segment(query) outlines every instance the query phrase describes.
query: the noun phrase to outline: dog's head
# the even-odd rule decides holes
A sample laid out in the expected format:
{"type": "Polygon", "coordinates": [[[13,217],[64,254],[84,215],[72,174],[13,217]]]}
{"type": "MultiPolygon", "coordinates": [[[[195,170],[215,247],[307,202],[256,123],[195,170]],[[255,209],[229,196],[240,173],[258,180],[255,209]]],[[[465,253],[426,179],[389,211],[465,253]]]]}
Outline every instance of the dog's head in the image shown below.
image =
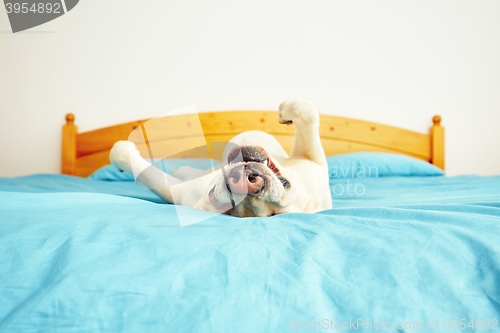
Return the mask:
{"type": "Polygon", "coordinates": [[[210,211],[214,211],[240,217],[263,216],[270,216],[283,213],[301,211],[307,211],[314,208],[315,202],[309,194],[306,185],[296,171],[283,167],[262,148],[258,146],[243,146],[233,148],[227,156],[227,165],[214,173],[205,197],[201,199],[198,208],[210,211]]]}

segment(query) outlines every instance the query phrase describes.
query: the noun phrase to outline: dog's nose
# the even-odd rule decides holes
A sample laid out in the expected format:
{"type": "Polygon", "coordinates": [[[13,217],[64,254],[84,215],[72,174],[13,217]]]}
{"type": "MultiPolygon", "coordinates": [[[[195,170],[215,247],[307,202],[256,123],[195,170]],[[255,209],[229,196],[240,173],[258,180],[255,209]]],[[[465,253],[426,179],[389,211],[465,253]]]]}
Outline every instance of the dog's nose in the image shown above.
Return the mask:
{"type": "Polygon", "coordinates": [[[230,191],[235,194],[243,194],[256,195],[261,191],[264,186],[264,179],[258,171],[246,169],[242,167],[243,168],[235,168],[229,173],[228,178],[228,182],[227,186],[230,191]]]}

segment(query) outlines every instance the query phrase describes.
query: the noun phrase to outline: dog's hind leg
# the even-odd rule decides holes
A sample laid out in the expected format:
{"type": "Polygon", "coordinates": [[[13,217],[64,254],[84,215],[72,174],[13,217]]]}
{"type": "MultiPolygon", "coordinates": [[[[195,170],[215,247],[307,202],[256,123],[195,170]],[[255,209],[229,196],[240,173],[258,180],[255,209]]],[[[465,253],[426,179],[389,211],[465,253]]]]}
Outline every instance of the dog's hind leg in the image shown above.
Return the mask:
{"type": "Polygon", "coordinates": [[[327,166],[325,155],[320,139],[319,132],[319,125],[320,121],[318,112],[314,104],[308,101],[300,99],[292,99],[284,102],[279,106],[279,122],[283,124],[294,124],[296,129],[293,148],[290,158],[301,158],[310,160],[323,166],[327,166]]]}

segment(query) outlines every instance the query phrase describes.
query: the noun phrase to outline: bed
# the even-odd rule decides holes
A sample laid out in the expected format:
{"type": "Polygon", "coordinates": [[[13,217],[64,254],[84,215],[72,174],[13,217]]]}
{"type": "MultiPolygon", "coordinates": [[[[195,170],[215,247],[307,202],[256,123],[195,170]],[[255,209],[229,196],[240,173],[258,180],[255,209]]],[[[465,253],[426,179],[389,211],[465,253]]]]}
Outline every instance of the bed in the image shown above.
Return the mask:
{"type": "MultiPolygon", "coordinates": [[[[83,133],[78,132],[73,115],[68,115],[63,130],[61,174],[38,174],[13,178],[0,178],[0,332],[206,332],[377,331],[498,331],[500,311],[500,176],[444,176],[444,130],[437,115],[428,134],[358,120],[322,115],[321,136],[328,158],[333,209],[312,214],[286,214],[265,218],[236,218],[224,215],[210,216],[202,222],[182,227],[175,209],[108,164],[107,155],[114,141],[133,137],[147,129],[148,139],[138,142],[145,157],[161,143],[177,147],[165,156],[167,173],[182,164],[198,166],[216,157],[216,152],[208,148],[211,142],[225,141],[240,130],[262,129],[274,134],[287,150],[291,148],[293,126],[276,125],[276,111],[216,112],[198,115],[181,115],[127,123],[83,133]],[[199,128],[204,132],[205,148],[199,150],[199,128]]],[[[191,208],[186,208],[191,215],[208,214],[191,208]]]]}

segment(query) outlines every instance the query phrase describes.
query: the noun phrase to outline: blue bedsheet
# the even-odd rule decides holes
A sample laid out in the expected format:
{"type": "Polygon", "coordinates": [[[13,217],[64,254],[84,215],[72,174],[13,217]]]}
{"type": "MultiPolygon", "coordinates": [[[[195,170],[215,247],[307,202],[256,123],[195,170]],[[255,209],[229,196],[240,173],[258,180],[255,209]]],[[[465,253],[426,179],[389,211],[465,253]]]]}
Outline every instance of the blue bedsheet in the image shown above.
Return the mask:
{"type": "MultiPolygon", "coordinates": [[[[344,331],[425,332],[430,322],[434,331],[459,332],[471,330],[470,322],[499,329],[500,309],[500,177],[394,177],[371,179],[331,180],[334,209],[313,214],[288,214],[265,218],[237,218],[221,215],[187,227],[180,227],[173,206],[165,204],[153,194],[131,182],[107,182],[56,175],[36,175],[0,180],[0,332],[237,332],[344,331]]],[[[206,214],[193,209],[193,214],[206,214]]]]}

